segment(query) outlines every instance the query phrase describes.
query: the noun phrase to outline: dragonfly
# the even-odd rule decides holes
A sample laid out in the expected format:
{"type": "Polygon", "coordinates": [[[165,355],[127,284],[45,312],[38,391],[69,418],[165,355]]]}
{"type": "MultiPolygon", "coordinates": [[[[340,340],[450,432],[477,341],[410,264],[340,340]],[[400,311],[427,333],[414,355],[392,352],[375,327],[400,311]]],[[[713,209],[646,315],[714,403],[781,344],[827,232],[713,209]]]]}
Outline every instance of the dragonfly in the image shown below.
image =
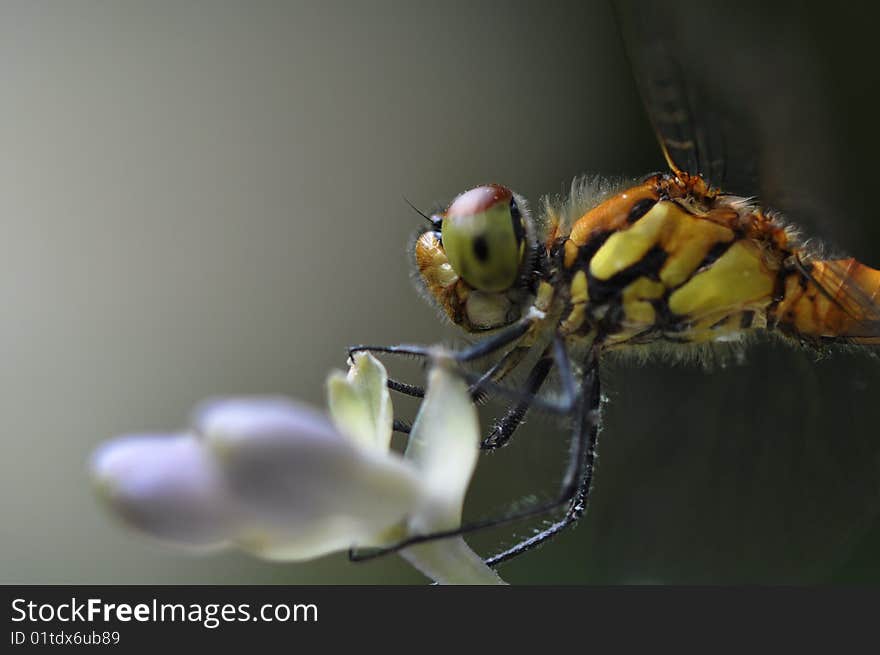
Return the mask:
{"type": "MultiPolygon", "coordinates": [[[[459,195],[441,212],[424,216],[428,223],[411,246],[419,286],[446,318],[479,340],[457,351],[416,345],[352,346],[350,353],[361,351],[431,358],[444,357],[459,363],[476,397],[485,392],[506,399],[509,406],[482,443],[487,451],[505,446],[533,408],[567,417],[572,425],[568,458],[557,495],[548,501],[439,533],[417,536],[377,551],[349,553],[353,560],[367,559],[411,545],[548,514],[555,517],[548,526],[486,560],[492,567],[533,549],[579,521],[590,502],[601,413],[602,365],[609,357],[659,353],[672,358],[706,359],[721,348],[737,348],[755,337],[768,335],[817,353],[836,343],[863,349],[880,345],[880,272],[851,257],[833,256],[800,235],[794,224],[750,194],[763,189],[745,129],[732,138],[711,102],[703,102],[687,75],[695,68],[676,56],[676,43],[667,29],[673,18],[640,8],[638,20],[619,18],[640,91],[669,169],[621,186],[586,177],[576,180],[567,199],[546,198],[533,215],[525,198],[501,184],[480,185],[459,195]],[[560,392],[553,400],[541,395],[551,373],[558,377],[560,392]],[[524,380],[514,388],[503,383],[517,373],[524,380]],[[494,357],[490,366],[471,366],[494,357]]],[[[389,388],[417,398],[424,394],[420,387],[391,379],[389,388]]]]}

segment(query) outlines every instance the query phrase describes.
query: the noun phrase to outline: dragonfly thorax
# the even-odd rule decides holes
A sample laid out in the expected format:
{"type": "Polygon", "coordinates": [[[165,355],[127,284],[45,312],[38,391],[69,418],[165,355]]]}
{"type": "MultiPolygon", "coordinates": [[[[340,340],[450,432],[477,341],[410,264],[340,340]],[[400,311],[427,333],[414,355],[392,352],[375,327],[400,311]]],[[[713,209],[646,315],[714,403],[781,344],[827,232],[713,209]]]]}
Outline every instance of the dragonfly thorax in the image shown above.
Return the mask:
{"type": "Polygon", "coordinates": [[[727,338],[753,325],[753,318],[771,303],[782,256],[774,256],[742,234],[739,211],[716,204],[710,196],[683,193],[681,181],[659,176],[625,190],[586,212],[573,224],[568,235],[558,237],[554,246],[558,284],[566,293],[569,302],[560,329],[566,334],[577,335],[599,333],[605,343],[665,341],[700,341],[727,338]]]}

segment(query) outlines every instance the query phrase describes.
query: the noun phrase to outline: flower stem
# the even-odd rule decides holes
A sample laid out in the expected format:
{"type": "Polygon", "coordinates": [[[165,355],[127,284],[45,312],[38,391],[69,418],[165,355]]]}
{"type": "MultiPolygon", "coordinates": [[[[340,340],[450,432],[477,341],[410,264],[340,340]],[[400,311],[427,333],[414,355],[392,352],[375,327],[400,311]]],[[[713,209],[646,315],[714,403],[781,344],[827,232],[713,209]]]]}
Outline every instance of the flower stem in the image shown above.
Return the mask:
{"type": "Polygon", "coordinates": [[[412,565],[428,577],[440,584],[469,585],[503,585],[507,584],[468,546],[462,537],[455,537],[412,546],[402,551],[401,555],[412,565]]]}

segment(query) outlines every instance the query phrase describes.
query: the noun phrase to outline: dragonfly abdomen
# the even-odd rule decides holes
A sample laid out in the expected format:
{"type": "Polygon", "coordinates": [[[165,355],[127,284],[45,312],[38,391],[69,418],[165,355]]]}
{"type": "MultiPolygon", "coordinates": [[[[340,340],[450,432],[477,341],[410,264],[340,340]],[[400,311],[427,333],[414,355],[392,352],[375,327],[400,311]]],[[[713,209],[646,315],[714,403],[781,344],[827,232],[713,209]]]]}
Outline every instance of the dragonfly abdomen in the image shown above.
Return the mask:
{"type": "Polygon", "coordinates": [[[855,343],[880,344],[880,271],[867,267],[853,258],[806,261],[803,253],[795,253],[797,265],[785,276],[782,300],[771,308],[769,317],[771,322],[784,332],[807,339],[840,339],[855,343]]]}

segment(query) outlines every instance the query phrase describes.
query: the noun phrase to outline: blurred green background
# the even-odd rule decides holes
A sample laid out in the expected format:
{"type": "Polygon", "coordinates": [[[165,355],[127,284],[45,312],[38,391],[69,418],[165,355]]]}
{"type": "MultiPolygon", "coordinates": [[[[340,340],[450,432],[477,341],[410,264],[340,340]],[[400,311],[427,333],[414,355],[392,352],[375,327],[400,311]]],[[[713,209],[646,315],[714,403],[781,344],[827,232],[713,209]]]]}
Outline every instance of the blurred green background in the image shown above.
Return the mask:
{"type": "MultiPolygon", "coordinates": [[[[352,343],[432,342],[456,336],[412,290],[405,246],[419,220],[400,197],[432,210],[474,184],[498,180],[532,199],[562,191],[581,172],[634,177],[664,167],[629,69],[612,11],[605,2],[509,3],[122,2],[5,1],[0,8],[0,274],[2,379],[0,423],[0,582],[14,583],[423,583],[423,578],[397,557],[355,566],[341,555],[297,565],[267,564],[233,552],[199,558],[143,539],[115,523],[94,499],[84,464],[100,441],[126,431],[179,429],[193,405],[207,396],[281,392],[323,404],[323,379],[352,343]]],[[[577,528],[500,570],[513,583],[768,582],[880,580],[880,402],[880,362],[849,352],[821,360],[803,352],[764,343],[749,350],[745,364],[726,368],[617,364],[606,366],[607,405],[593,507],[577,528]]],[[[709,79],[757,116],[776,195],[795,221],[800,200],[806,225],[868,263],[880,264],[880,231],[874,212],[878,72],[873,27],[856,9],[700,5],[669,8],[684,52],[709,79]]],[[[486,515],[531,492],[551,493],[562,469],[566,432],[550,420],[535,415],[510,447],[481,461],[467,513],[486,515]]],[[[468,538],[487,555],[536,526],[523,526],[468,538]]]]}

